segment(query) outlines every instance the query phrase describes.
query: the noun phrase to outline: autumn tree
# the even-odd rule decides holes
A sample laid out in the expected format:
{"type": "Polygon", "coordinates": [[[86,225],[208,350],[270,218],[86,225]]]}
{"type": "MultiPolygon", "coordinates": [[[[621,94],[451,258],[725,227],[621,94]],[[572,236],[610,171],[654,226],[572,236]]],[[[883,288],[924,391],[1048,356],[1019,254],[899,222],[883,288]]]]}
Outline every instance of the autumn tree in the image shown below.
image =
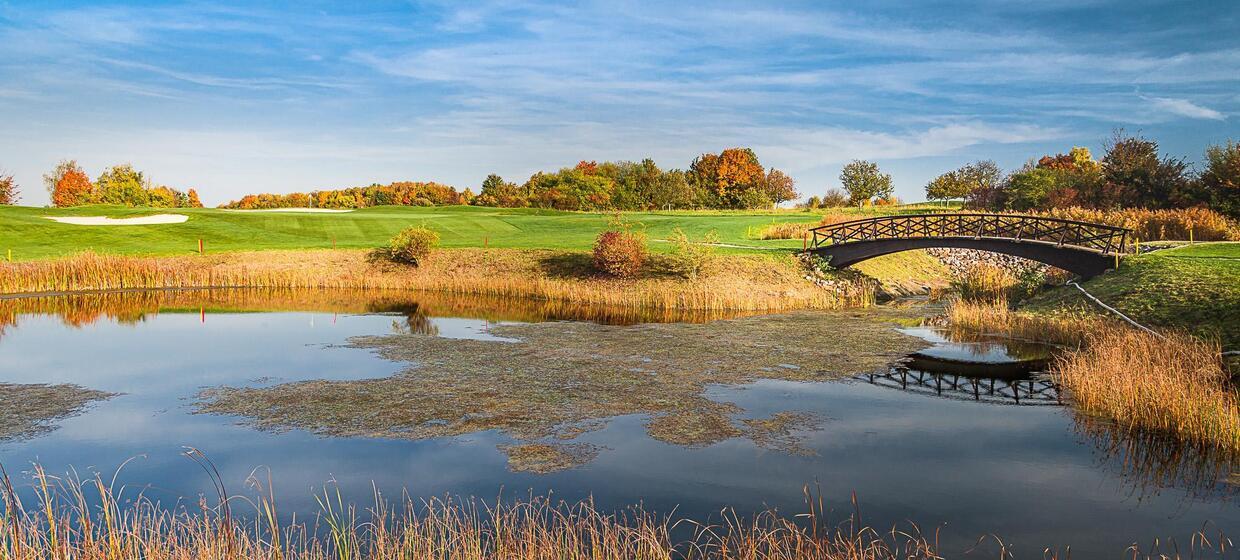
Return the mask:
{"type": "Polygon", "coordinates": [[[1223,145],[1210,146],[1205,153],[1206,167],[1200,177],[1200,183],[1205,195],[1215,209],[1234,218],[1240,219],[1240,143],[1229,140],[1223,145]]]}
{"type": "Polygon", "coordinates": [[[786,201],[795,199],[799,196],[795,189],[795,183],[793,179],[778,169],[771,168],[766,175],[764,186],[765,194],[775,205],[786,201]]]}
{"type": "Polygon", "coordinates": [[[825,208],[833,208],[842,207],[848,204],[848,197],[841,189],[832,187],[825,192],[820,203],[820,207],[825,208]]]}
{"type": "Polygon", "coordinates": [[[187,203],[188,207],[193,208],[202,208],[203,206],[202,202],[200,201],[199,196],[195,189],[189,188],[187,195],[187,203]]]}
{"type": "Polygon", "coordinates": [[[930,181],[925,188],[927,200],[948,200],[964,198],[970,191],[970,185],[962,179],[957,171],[953,170],[939,175],[930,181]]]}
{"type": "Polygon", "coordinates": [[[1152,208],[1166,208],[1190,205],[1195,197],[1191,193],[1191,180],[1188,174],[1188,164],[1184,159],[1160,156],[1157,142],[1137,136],[1125,136],[1123,132],[1118,130],[1106,146],[1107,151],[1101,163],[1104,182],[1102,194],[1093,204],[1100,207],[1137,206],[1152,208]]]}
{"type": "Polygon", "coordinates": [[[849,194],[849,204],[859,204],[877,197],[885,199],[891,196],[894,189],[891,175],[882,173],[876,163],[862,160],[853,160],[844,166],[840,175],[840,180],[844,190],[849,194]]]}
{"type": "Polygon", "coordinates": [[[57,207],[67,207],[93,203],[94,188],[89,178],[79,166],[75,160],[61,160],[51,172],[43,175],[43,180],[53,205],[57,207]]]}
{"type": "Polygon", "coordinates": [[[0,205],[15,205],[19,197],[19,189],[12,175],[0,173],[0,205]]]}
{"type": "Polygon", "coordinates": [[[123,164],[114,166],[104,171],[96,181],[97,201],[103,204],[113,204],[133,206],[149,206],[151,201],[151,194],[148,190],[148,180],[142,172],[136,170],[129,164],[123,164]]]}

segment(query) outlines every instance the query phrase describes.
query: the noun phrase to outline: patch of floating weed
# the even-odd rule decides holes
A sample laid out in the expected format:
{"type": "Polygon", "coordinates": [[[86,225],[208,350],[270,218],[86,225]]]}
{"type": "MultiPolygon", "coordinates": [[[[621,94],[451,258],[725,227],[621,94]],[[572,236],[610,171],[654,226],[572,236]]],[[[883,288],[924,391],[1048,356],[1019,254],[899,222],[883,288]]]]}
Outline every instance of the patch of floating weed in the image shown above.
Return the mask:
{"type": "Polygon", "coordinates": [[[542,474],[573,468],[589,463],[599,454],[599,447],[590,444],[582,443],[563,444],[530,443],[517,445],[505,446],[500,448],[507,455],[509,469],[515,472],[526,472],[542,474]]]}
{"type": "Polygon", "coordinates": [[[111,398],[113,394],[69,384],[18,384],[0,383],[0,442],[32,437],[54,430],[53,422],[79,414],[92,402],[111,398]]]}
{"type": "Polygon", "coordinates": [[[621,326],[564,322],[497,326],[491,334],[520,342],[442,339],[413,333],[353,338],[352,347],[371,349],[388,360],[411,363],[409,368],[393,377],[350,381],[304,381],[263,388],[223,387],[202,391],[197,407],[199,412],[242,416],[249,425],[268,430],[301,429],[328,436],[421,439],[498,430],[525,444],[553,437],[566,441],[602,427],[606,419],[629,414],[648,414],[650,436],[675,445],[703,446],[737,436],[780,449],[790,439],[792,429],[808,429],[801,417],[777,415],[764,423],[736,422],[740,407],[706,398],[707,385],[743,385],[763,379],[823,381],[875,370],[926,344],[920,340],[895,331],[880,311],[861,316],[836,312],[798,312],[693,324],[676,323],[621,326]]]}

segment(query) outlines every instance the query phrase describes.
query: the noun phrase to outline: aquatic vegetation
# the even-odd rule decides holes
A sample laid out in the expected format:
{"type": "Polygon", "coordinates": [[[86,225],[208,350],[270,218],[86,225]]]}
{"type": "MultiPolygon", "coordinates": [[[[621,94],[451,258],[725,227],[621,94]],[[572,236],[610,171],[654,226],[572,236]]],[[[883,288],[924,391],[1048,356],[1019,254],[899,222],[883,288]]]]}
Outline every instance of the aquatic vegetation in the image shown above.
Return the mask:
{"type": "Polygon", "coordinates": [[[367,259],[367,251],[351,250],[274,251],[175,257],[130,257],[85,253],[62,259],[42,261],[0,262],[0,292],[25,293],[150,288],[231,287],[396,289],[533,298],[566,302],[661,309],[744,310],[774,311],[799,308],[830,309],[865,303],[852,292],[828,290],[806,280],[797,262],[790,256],[728,255],[728,266],[720,266],[691,281],[654,270],[632,279],[605,278],[581,271],[590,254],[575,251],[458,249],[440,251],[436,258],[416,268],[367,259]]]}
{"type": "Polygon", "coordinates": [[[328,488],[318,498],[321,510],[314,523],[280,517],[270,482],[251,477],[251,490],[226,501],[227,488],[219,487],[220,501],[213,505],[204,500],[199,507],[168,507],[143,494],[131,499],[98,475],[88,480],[50,475],[36,465],[31,475],[36,501],[30,510],[22,507],[12,481],[6,475],[0,481],[4,507],[0,519],[0,559],[23,560],[54,558],[101,560],[118,558],[252,560],[404,559],[515,560],[554,558],[569,560],[774,560],[935,560],[940,558],[934,536],[925,536],[911,523],[882,532],[862,525],[859,507],[841,523],[831,523],[822,504],[807,493],[807,512],[794,517],[771,510],[747,518],[727,509],[719,520],[695,520],[657,514],[636,506],[608,513],[588,501],[570,503],[539,496],[510,501],[489,502],[474,498],[442,498],[415,503],[409,496],[395,502],[376,492],[371,506],[363,510],[328,488]],[[253,505],[253,513],[241,512],[242,504],[253,505]]]}
{"type": "Polygon", "coordinates": [[[1088,332],[1083,349],[1059,357],[1053,365],[1054,376],[1071,392],[1074,405],[1084,413],[1112,419],[1122,428],[1172,434],[1186,444],[1220,448],[1225,452],[1240,455],[1240,393],[1223,367],[1217,343],[1204,341],[1182,333],[1171,332],[1155,334],[1119,327],[1088,332]]]}
{"type": "MultiPolygon", "coordinates": [[[[305,381],[259,388],[223,387],[203,391],[196,411],[241,416],[247,424],[270,430],[301,429],[330,436],[422,439],[497,430],[524,444],[563,445],[623,414],[649,415],[647,430],[651,437],[675,445],[702,447],[733,437],[745,437],[761,447],[796,451],[797,434],[813,428],[822,420],[790,410],[767,419],[738,419],[745,412],[735,404],[711,400],[704,395],[708,384],[739,385],[765,379],[819,382],[879,368],[925,344],[920,340],[897,332],[878,314],[859,318],[843,313],[800,312],[693,324],[678,323],[613,326],[584,323],[548,323],[496,326],[491,333],[520,342],[447,339],[409,334],[353,338],[350,345],[373,350],[385,359],[412,364],[406,371],[388,378],[347,381],[305,381]]],[[[514,447],[520,452],[552,455],[547,449],[514,447]]]]}
{"type": "Polygon", "coordinates": [[[1223,364],[1219,344],[1176,331],[1168,331],[1156,334],[1140,331],[1114,320],[1088,314],[1040,314],[1009,310],[1006,306],[956,302],[948,308],[947,317],[952,329],[978,333],[997,333],[1020,338],[1064,344],[1075,350],[1060,354],[1052,365],[1053,376],[1071,393],[1073,405],[1084,413],[1111,419],[1126,429],[1144,430],[1173,435],[1186,444],[1216,447],[1230,453],[1240,452],[1240,394],[1223,364]]]}
{"type": "Polygon", "coordinates": [[[93,402],[109,398],[115,395],[68,384],[51,385],[47,384],[22,384],[0,383],[0,441],[32,437],[52,430],[54,421],[73,416],[81,412],[93,402]]]}
{"type": "Polygon", "coordinates": [[[1009,294],[1018,284],[1017,278],[1004,268],[983,263],[979,263],[969,267],[961,274],[952,279],[951,285],[965,301],[998,304],[1006,304],[1009,299],[1009,294]]]}
{"type": "Polygon", "coordinates": [[[1089,332],[1118,327],[1116,321],[1088,313],[1034,313],[1009,309],[1006,304],[981,303],[964,301],[954,301],[948,307],[944,317],[954,336],[966,337],[973,333],[994,334],[1035,341],[1078,347],[1084,344],[1086,336],[1089,332]]]}

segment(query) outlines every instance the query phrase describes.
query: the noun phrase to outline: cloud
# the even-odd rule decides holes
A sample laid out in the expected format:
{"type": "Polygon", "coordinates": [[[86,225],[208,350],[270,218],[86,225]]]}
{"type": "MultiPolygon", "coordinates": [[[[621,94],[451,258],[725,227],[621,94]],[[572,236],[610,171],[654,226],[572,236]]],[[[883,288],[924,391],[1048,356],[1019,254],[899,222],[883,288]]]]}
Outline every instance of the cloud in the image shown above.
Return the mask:
{"type": "Polygon", "coordinates": [[[1186,99],[1159,97],[1144,98],[1149,100],[1157,110],[1193,119],[1226,120],[1226,116],[1221,112],[1194,103],[1186,99]]]}

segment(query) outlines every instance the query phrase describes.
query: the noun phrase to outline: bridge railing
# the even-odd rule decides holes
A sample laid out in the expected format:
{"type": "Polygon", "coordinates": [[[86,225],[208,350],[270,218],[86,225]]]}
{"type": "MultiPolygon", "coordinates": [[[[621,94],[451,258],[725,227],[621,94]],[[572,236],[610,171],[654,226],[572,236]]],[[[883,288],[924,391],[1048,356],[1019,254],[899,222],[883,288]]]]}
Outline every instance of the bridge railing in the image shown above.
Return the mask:
{"type": "Polygon", "coordinates": [[[996,238],[1023,241],[1034,241],[1082,247],[1107,254],[1124,253],[1129,230],[1121,227],[1085,222],[1038,216],[995,214],[943,213],[935,214],[900,215],[869,218],[813,228],[810,249],[834,244],[885,239],[960,237],[973,238],[996,238]]]}

